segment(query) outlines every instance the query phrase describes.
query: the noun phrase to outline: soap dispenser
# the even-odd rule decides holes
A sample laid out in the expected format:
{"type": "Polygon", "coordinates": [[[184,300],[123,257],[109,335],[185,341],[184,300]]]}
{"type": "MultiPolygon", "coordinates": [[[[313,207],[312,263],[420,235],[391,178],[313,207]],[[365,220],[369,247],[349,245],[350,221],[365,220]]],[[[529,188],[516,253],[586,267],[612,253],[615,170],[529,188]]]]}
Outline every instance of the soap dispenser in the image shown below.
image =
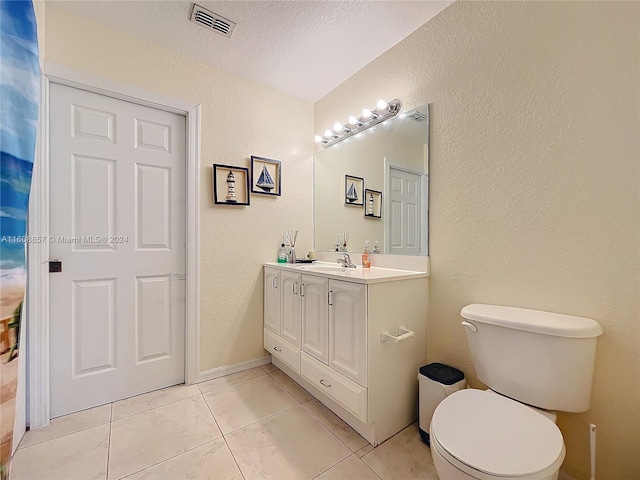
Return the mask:
{"type": "Polygon", "coordinates": [[[364,250],[363,248],[362,257],[362,267],[365,268],[370,268],[370,260],[369,255],[370,257],[369,241],[365,241],[364,250]]]}
{"type": "Polygon", "coordinates": [[[284,243],[282,243],[278,253],[278,257],[277,262],[280,263],[287,263],[288,261],[288,253],[284,243]]]}

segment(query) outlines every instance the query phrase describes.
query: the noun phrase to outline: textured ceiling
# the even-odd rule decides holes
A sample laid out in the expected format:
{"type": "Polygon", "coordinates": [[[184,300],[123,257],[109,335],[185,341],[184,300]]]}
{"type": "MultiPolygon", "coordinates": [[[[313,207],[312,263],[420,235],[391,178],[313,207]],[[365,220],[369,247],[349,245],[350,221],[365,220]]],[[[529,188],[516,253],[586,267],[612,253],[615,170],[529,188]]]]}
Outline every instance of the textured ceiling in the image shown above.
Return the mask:
{"type": "Polygon", "coordinates": [[[175,50],[185,55],[268,85],[286,93],[315,102],[381,54],[403,39],[449,5],[451,1],[282,1],[197,1],[198,4],[238,24],[231,40],[189,22],[192,2],[187,0],[60,1],[48,0],[48,4],[91,19],[175,50]]]}

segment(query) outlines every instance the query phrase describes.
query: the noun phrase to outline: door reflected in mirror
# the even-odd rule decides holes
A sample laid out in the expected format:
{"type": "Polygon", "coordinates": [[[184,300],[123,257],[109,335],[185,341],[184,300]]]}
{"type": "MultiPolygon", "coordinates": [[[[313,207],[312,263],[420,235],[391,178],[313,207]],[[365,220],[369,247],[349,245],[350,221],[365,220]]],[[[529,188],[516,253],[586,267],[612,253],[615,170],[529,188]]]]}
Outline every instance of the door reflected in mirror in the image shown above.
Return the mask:
{"type": "Polygon", "coordinates": [[[428,255],[428,175],[429,111],[428,104],[399,116],[317,153],[314,158],[314,190],[315,250],[336,251],[336,235],[346,231],[350,231],[349,251],[356,252],[361,251],[367,239],[372,246],[377,241],[381,253],[405,255],[428,255]],[[364,178],[363,191],[371,191],[370,199],[366,194],[362,206],[345,205],[345,177],[364,178]]]}

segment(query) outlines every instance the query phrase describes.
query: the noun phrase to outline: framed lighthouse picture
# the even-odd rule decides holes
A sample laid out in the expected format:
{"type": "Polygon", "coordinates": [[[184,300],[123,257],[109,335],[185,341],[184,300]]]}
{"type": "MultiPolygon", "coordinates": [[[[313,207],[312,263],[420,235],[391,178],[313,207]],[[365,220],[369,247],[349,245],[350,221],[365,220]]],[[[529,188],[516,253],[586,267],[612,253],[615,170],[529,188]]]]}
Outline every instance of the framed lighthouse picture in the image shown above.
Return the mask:
{"type": "Polygon", "coordinates": [[[213,198],[215,204],[234,205],[250,205],[250,197],[249,174],[248,169],[241,167],[217,164],[213,164],[213,198]]]}
{"type": "Polygon", "coordinates": [[[252,193],[276,196],[281,196],[281,161],[269,159],[257,156],[251,156],[251,189],[252,193]]]}

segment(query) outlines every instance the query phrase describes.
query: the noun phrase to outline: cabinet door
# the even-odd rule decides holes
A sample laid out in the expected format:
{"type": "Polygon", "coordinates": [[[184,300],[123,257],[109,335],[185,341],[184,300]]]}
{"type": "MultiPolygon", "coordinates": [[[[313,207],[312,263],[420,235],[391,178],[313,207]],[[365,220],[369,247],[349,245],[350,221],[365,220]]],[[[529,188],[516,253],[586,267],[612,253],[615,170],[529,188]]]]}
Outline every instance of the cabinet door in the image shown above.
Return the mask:
{"type": "Polygon", "coordinates": [[[303,275],[300,293],[302,300],[302,349],[324,363],[328,363],[328,304],[327,300],[328,284],[328,279],[314,276],[303,275]]]}
{"type": "Polygon", "coordinates": [[[281,310],[282,310],[280,335],[287,340],[300,348],[301,344],[301,301],[299,292],[301,281],[301,275],[296,273],[281,271],[281,310]]]}
{"type": "Polygon", "coordinates": [[[366,351],[366,285],[360,284],[330,280],[329,285],[329,366],[365,387],[366,385],[367,374],[366,351]]]}
{"type": "Polygon", "coordinates": [[[280,302],[280,271],[277,269],[265,267],[264,272],[264,326],[268,328],[275,333],[279,335],[280,333],[281,315],[280,302]]]}

